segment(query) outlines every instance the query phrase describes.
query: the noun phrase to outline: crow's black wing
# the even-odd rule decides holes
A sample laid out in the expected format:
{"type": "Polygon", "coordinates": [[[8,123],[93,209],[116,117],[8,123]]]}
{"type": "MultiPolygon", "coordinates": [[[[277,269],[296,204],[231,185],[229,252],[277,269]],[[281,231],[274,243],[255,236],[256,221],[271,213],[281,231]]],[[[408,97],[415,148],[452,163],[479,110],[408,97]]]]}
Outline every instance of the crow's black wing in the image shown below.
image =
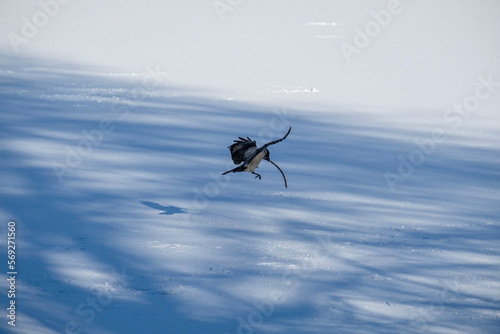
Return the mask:
{"type": "Polygon", "coordinates": [[[228,147],[230,150],[232,159],[235,164],[239,164],[243,162],[249,155],[249,153],[255,151],[256,147],[256,142],[247,137],[247,139],[239,137],[240,140],[234,140],[235,143],[228,147]]]}
{"type": "Polygon", "coordinates": [[[267,146],[273,145],[282,141],[287,138],[287,137],[289,134],[291,130],[291,126],[288,131],[284,137],[280,139],[270,142],[262,146],[264,148],[269,147],[267,146]]]}

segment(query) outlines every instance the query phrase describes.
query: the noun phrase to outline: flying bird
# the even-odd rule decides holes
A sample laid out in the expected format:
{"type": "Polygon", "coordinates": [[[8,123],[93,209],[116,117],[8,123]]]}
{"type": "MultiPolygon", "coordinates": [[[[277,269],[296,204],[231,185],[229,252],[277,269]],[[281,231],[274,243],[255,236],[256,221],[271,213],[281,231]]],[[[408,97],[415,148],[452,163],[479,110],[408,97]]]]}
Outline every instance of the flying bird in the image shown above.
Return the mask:
{"type": "Polygon", "coordinates": [[[287,188],[287,181],[283,172],[274,162],[270,160],[270,154],[267,148],[269,146],[280,142],[287,138],[291,130],[291,126],[286,134],[283,138],[268,143],[259,148],[257,148],[256,142],[250,139],[249,137],[245,138],[239,137],[239,140],[234,140],[234,143],[228,147],[230,149],[232,161],[236,164],[241,164],[241,165],[231,170],[222,173],[222,175],[232,172],[232,173],[239,172],[250,172],[256,176],[255,178],[261,179],[261,175],[255,173],[255,170],[263,159],[268,161],[278,168],[284,178],[285,186],[287,188]]]}

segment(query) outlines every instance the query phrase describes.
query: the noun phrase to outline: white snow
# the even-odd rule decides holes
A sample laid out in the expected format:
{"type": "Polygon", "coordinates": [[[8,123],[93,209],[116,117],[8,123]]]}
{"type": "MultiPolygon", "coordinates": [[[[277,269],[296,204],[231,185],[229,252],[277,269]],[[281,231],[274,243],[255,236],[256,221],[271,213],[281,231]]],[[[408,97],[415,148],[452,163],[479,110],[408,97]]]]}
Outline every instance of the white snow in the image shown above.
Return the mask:
{"type": "Polygon", "coordinates": [[[192,2],[43,0],[0,3],[0,247],[7,258],[7,222],[16,221],[16,327],[8,325],[9,288],[7,260],[0,271],[1,333],[469,333],[497,333],[500,328],[500,40],[499,1],[232,1],[224,0],[192,2]],[[272,160],[285,172],[289,188],[285,188],[279,171],[265,160],[259,166],[260,181],[249,173],[220,174],[234,167],[227,147],[239,136],[253,138],[260,145],[283,136],[291,125],[289,138],[269,148],[272,160]],[[358,51],[346,56],[346,44],[358,51]]]}

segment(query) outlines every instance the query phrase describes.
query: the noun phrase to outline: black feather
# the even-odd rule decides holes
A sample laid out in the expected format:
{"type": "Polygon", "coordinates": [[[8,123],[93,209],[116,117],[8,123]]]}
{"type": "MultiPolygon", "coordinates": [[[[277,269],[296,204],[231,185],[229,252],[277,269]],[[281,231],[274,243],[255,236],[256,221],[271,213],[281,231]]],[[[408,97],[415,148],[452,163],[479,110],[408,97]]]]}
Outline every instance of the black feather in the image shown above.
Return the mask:
{"type": "Polygon", "coordinates": [[[230,150],[232,159],[234,163],[234,164],[238,164],[242,163],[245,159],[245,154],[249,148],[253,148],[252,147],[256,148],[256,142],[251,140],[250,138],[246,139],[239,137],[240,140],[234,140],[234,142],[236,142],[228,147],[230,150]]]}

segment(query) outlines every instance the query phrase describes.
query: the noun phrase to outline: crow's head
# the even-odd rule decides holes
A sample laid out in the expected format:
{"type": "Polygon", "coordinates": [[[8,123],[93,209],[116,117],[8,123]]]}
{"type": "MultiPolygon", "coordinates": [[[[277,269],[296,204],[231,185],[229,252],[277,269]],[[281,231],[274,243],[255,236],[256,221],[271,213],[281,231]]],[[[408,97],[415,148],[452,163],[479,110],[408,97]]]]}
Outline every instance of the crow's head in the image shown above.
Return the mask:
{"type": "Polygon", "coordinates": [[[266,149],[266,153],[264,157],[265,160],[270,161],[270,154],[269,150],[266,149]]]}

